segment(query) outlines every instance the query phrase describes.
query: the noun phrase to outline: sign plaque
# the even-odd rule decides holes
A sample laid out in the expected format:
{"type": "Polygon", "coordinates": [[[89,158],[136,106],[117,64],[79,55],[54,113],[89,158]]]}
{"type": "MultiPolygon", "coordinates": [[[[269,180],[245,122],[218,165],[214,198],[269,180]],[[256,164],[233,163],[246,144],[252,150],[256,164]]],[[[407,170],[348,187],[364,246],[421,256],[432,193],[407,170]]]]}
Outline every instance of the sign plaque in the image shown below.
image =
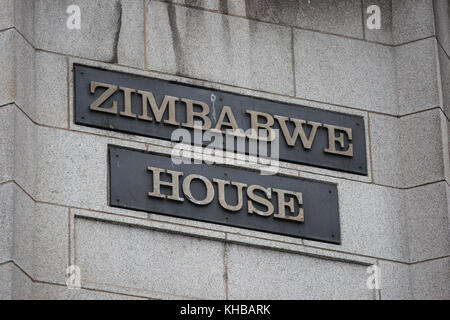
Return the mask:
{"type": "MultiPolygon", "coordinates": [[[[365,129],[363,117],[241,95],[169,81],[74,64],[75,101],[74,120],[76,124],[167,140],[171,140],[174,129],[181,128],[187,130],[193,135],[194,127],[199,121],[201,130],[218,132],[225,137],[227,130],[241,130],[245,132],[252,129],[258,133],[253,136],[246,136],[246,139],[265,140],[274,128],[278,130],[278,151],[277,160],[364,175],[367,175],[365,129]],[[260,130],[267,132],[265,136],[259,135],[260,130]]],[[[249,144],[245,142],[246,148],[243,152],[248,153],[249,144]]],[[[205,147],[209,143],[201,141],[205,147]]]]}
{"type": "Polygon", "coordinates": [[[277,175],[260,175],[258,171],[252,171],[248,169],[227,167],[219,165],[193,164],[185,164],[173,165],[170,156],[157,154],[110,145],[108,149],[109,157],[109,198],[111,206],[172,216],[301,238],[339,244],[340,236],[337,186],[332,184],[277,175]]]}

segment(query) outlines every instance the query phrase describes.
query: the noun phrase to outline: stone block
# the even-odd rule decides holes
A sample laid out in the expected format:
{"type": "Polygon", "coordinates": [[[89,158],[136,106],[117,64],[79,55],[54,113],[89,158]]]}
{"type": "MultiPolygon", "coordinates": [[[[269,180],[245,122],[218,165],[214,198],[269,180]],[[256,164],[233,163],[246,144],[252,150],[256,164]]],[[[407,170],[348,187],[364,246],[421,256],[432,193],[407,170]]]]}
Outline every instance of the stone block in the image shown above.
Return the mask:
{"type": "Polygon", "coordinates": [[[293,82],[291,52],[291,32],[289,28],[194,9],[149,0],[148,4],[147,27],[147,59],[149,69],[157,71],[217,82],[253,89],[289,95],[293,95],[293,82]]]}
{"type": "Polygon", "coordinates": [[[432,1],[426,0],[392,0],[393,40],[396,45],[424,38],[431,36],[435,34],[433,10],[433,5],[432,1]]]}
{"type": "Polygon", "coordinates": [[[440,105],[439,95],[437,51],[436,42],[435,38],[431,38],[395,47],[396,82],[397,98],[397,103],[399,110],[399,115],[404,115],[435,107],[440,105]]]}
{"type": "Polygon", "coordinates": [[[0,250],[0,264],[4,263],[8,261],[12,260],[13,250],[13,235],[14,201],[14,187],[13,183],[8,183],[0,186],[0,250]]]}
{"type": "Polygon", "coordinates": [[[15,148],[14,141],[14,113],[15,105],[9,105],[0,108],[0,175],[0,183],[8,181],[13,179],[14,173],[14,152],[15,148]]]}
{"type": "Polygon", "coordinates": [[[68,108],[67,85],[67,59],[60,55],[39,51],[36,54],[36,94],[35,103],[33,107],[34,112],[32,116],[35,121],[41,124],[64,128],[68,128],[68,108]]]}
{"type": "Polygon", "coordinates": [[[383,260],[379,261],[380,289],[380,296],[381,300],[412,300],[412,292],[410,274],[410,266],[406,264],[398,263],[387,261],[383,260]]]}
{"type": "Polygon", "coordinates": [[[13,265],[12,263],[8,263],[6,264],[0,264],[0,300],[11,300],[12,298],[12,287],[13,289],[12,280],[12,271],[13,265]]]}
{"type": "Polygon", "coordinates": [[[433,2],[434,8],[435,22],[436,36],[440,44],[448,56],[450,56],[450,31],[449,33],[450,27],[450,5],[448,1],[444,0],[434,0],[433,2]]]}
{"type": "Polygon", "coordinates": [[[221,299],[225,299],[224,264],[224,247],[222,242],[202,239],[157,231],[139,227],[81,218],[76,218],[74,223],[75,245],[75,264],[79,266],[81,270],[83,287],[101,285],[123,290],[140,290],[146,296],[150,296],[154,293],[162,293],[185,297],[221,299]]]}
{"type": "Polygon", "coordinates": [[[441,122],[441,111],[437,108],[432,110],[399,118],[375,114],[370,114],[370,128],[372,151],[372,159],[374,182],[379,184],[402,188],[411,187],[441,180],[445,178],[443,146],[443,133],[445,128],[441,122]]]}
{"type": "Polygon", "coordinates": [[[394,62],[392,48],[385,46],[341,37],[302,30],[295,30],[295,43],[294,47],[295,61],[296,95],[301,98],[373,111],[391,114],[397,114],[397,108],[395,102],[394,73],[394,62]]]}
{"type": "Polygon", "coordinates": [[[366,266],[322,259],[296,254],[237,245],[227,245],[228,277],[229,282],[228,289],[230,299],[277,299],[284,300],[307,299],[373,299],[374,292],[366,287],[366,266]]]}
{"type": "Polygon", "coordinates": [[[401,195],[401,190],[368,184],[343,181],[338,185],[339,199],[339,205],[342,245],[334,245],[308,240],[303,241],[305,245],[358,254],[368,256],[407,262],[409,257],[407,238],[407,233],[401,195]]]}
{"type": "Polygon", "coordinates": [[[11,29],[6,31],[0,32],[0,48],[10,48],[7,50],[0,50],[0,70],[3,70],[0,74],[0,106],[3,105],[14,102],[15,98],[15,64],[14,47],[15,40],[14,42],[16,32],[11,29]]]}
{"type": "Polygon", "coordinates": [[[383,43],[388,45],[392,45],[393,41],[392,32],[392,0],[364,0],[363,3],[364,22],[365,34],[365,39],[376,42],[383,43]],[[372,23],[372,19],[377,17],[377,12],[372,10],[368,10],[371,5],[377,5],[380,9],[380,16],[381,16],[379,29],[369,29],[368,24],[368,20],[372,23]]]}
{"type": "Polygon", "coordinates": [[[143,29],[143,11],[139,1],[102,0],[98,1],[78,0],[64,0],[60,1],[36,0],[35,5],[35,43],[38,48],[50,51],[114,63],[130,63],[141,66],[143,61],[139,57],[143,57],[142,35],[143,29]],[[81,16],[81,29],[69,29],[66,22],[70,15],[66,11],[69,5],[76,5],[80,8],[81,16]]]}
{"type": "Polygon", "coordinates": [[[450,119],[450,58],[442,48],[440,45],[437,45],[438,51],[440,71],[442,91],[442,107],[447,117],[450,119]]]}
{"type": "Polygon", "coordinates": [[[28,274],[35,280],[57,283],[65,283],[65,274],[68,262],[68,244],[69,240],[68,227],[68,209],[63,207],[47,205],[46,204],[36,203],[30,198],[21,189],[16,188],[14,219],[14,261],[28,274]],[[25,234],[29,236],[24,237],[25,234]]]}
{"type": "Polygon", "coordinates": [[[220,0],[220,11],[226,13],[238,15],[253,19],[318,31],[363,39],[361,2],[356,0],[343,0],[339,1],[327,0],[318,0],[314,1],[300,0],[286,0],[282,1],[264,0],[220,0]]]}
{"type": "Polygon", "coordinates": [[[445,182],[441,182],[407,190],[403,192],[403,198],[404,210],[408,227],[408,239],[411,263],[450,255],[450,227],[449,217],[450,207],[449,202],[450,188],[445,182]]]}
{"type": "Polygon", "coordinates": [[[448,257],[416,264],[411,266],[411,274],[414,299],[423,300],[450,300],[450,258],[448,257]]]}

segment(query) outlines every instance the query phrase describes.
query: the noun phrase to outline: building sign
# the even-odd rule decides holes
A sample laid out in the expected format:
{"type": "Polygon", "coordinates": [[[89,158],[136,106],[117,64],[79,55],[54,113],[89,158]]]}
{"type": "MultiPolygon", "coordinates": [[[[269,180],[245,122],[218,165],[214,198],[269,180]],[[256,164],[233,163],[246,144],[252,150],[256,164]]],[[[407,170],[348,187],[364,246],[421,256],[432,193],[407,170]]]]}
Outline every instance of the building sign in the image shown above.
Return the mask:
{"type": "Polygon", "coordinates": [[[261,175],[256,171],[245,169],[225,167],[218,165],[211,166],[204,164],[186,164],[174,165],[169,156],[157,154],[110,145],[108,149],[109,159],[109,191],[110,205],[115,207],[162,214],[254,230],[339,244],[340,236],[337,187],[333,184],[276,175],[275,176],[261,175]]]}
{"type": "MultiPolygon", "coordinates": [[[[178,128],[194,131],[194,126],[200,126],[203,131],[210,130],[225,136],[227,130],[241,130],[246,132],[250,129],[254,129],[254,134],[244,135],[244,139],[253,140],[266,140],[270,146],[273,142],[271,132],[278,132],[278,159],[283,161],[358,174],[367,176],[365,129],[363,117],[251,97],[157,79],[111,71],[74,64],[75,100],[74,120],[77,124],[162,139],[171,140],[174,130],[178,128]],[[265,136],[259,132],[266,132],[265,136]]],[[[202,145],[206,146],[208,142],[202,141],[202,145]]],[[[247,146],[244,153],[250,153],[247,146]]]]}

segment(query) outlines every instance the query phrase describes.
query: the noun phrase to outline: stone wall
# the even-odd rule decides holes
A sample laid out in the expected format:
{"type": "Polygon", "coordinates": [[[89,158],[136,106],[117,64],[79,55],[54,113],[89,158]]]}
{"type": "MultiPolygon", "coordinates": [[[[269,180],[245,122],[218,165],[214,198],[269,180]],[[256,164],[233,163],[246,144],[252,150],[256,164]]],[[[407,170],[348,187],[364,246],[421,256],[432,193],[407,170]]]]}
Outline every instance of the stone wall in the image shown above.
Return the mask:
{"type": "Polygon", "coordinates": [[[450,78],[450,12],[447,0],[310,0],[175,0],[171,1],[129,0],[0,0],[0,299],[95,299],[202,298],[225,299],[419,299],[450,298],[450,165],[449,156],[450,78]],[[336,183],[338,188],[342,245],[335,245],[110,207],[107,198],[107,144],[111,144],[170,154],[170,142],[79,126],[73,122],[73,63],[78,63],[297,104],[363,116],[365,120],[369,176],[361,176],[282,162],[281,172],[286,175],[336,183]],[[65,268],[73,263],[81,268],[82,290],[68,290],[65,285],[65,268]],[[365,24],[369,4],[378,4],[382,11],[382,30],[368,30],[365,24]],[[81,7],[81,30],[68,30],[66,9],[71,3],[81,7]],[[381,290],[366,288],[367,267],[376,264],[381,269],[381,290]]]}

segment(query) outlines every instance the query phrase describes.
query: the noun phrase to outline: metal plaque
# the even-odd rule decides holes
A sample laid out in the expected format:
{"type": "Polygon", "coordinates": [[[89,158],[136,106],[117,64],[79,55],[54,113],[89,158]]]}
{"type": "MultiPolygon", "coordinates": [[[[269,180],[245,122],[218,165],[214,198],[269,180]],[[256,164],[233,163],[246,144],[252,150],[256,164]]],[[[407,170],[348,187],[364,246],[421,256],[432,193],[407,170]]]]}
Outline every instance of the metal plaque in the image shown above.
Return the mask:
{"type": "Polygon", "coordinates": [[[227,167],[219,165],[193,164],[174,165],[169,156],[109,145],[108,149],[109,167],[109,200],[111,206],[184,218],[272,233],[339,244],[340,235],[337,186],[332,184],[277,175],[260,175],[258,171],[227,167]]]}
{"type": "Polygon", "coordinates": [[[79,65],[74,64],[74,120],[76,124],[162,139],[170,140],[174,130],[181,127],[193,133],[192,124],[193,114],[204,112],[204,118],[195,115],[196,120],[204,121],[206,130],[206,120],[211,128],[219,127],[223,131],[233,124],[241,130],[262,127],[267,121],[272,129],[279,129],[279,160],[363,175],[367,175],[365,129],[363,117],[262,99],[174,82],[79,65]],[[191,102],[191,110],[187,110],[191,102]]]}

